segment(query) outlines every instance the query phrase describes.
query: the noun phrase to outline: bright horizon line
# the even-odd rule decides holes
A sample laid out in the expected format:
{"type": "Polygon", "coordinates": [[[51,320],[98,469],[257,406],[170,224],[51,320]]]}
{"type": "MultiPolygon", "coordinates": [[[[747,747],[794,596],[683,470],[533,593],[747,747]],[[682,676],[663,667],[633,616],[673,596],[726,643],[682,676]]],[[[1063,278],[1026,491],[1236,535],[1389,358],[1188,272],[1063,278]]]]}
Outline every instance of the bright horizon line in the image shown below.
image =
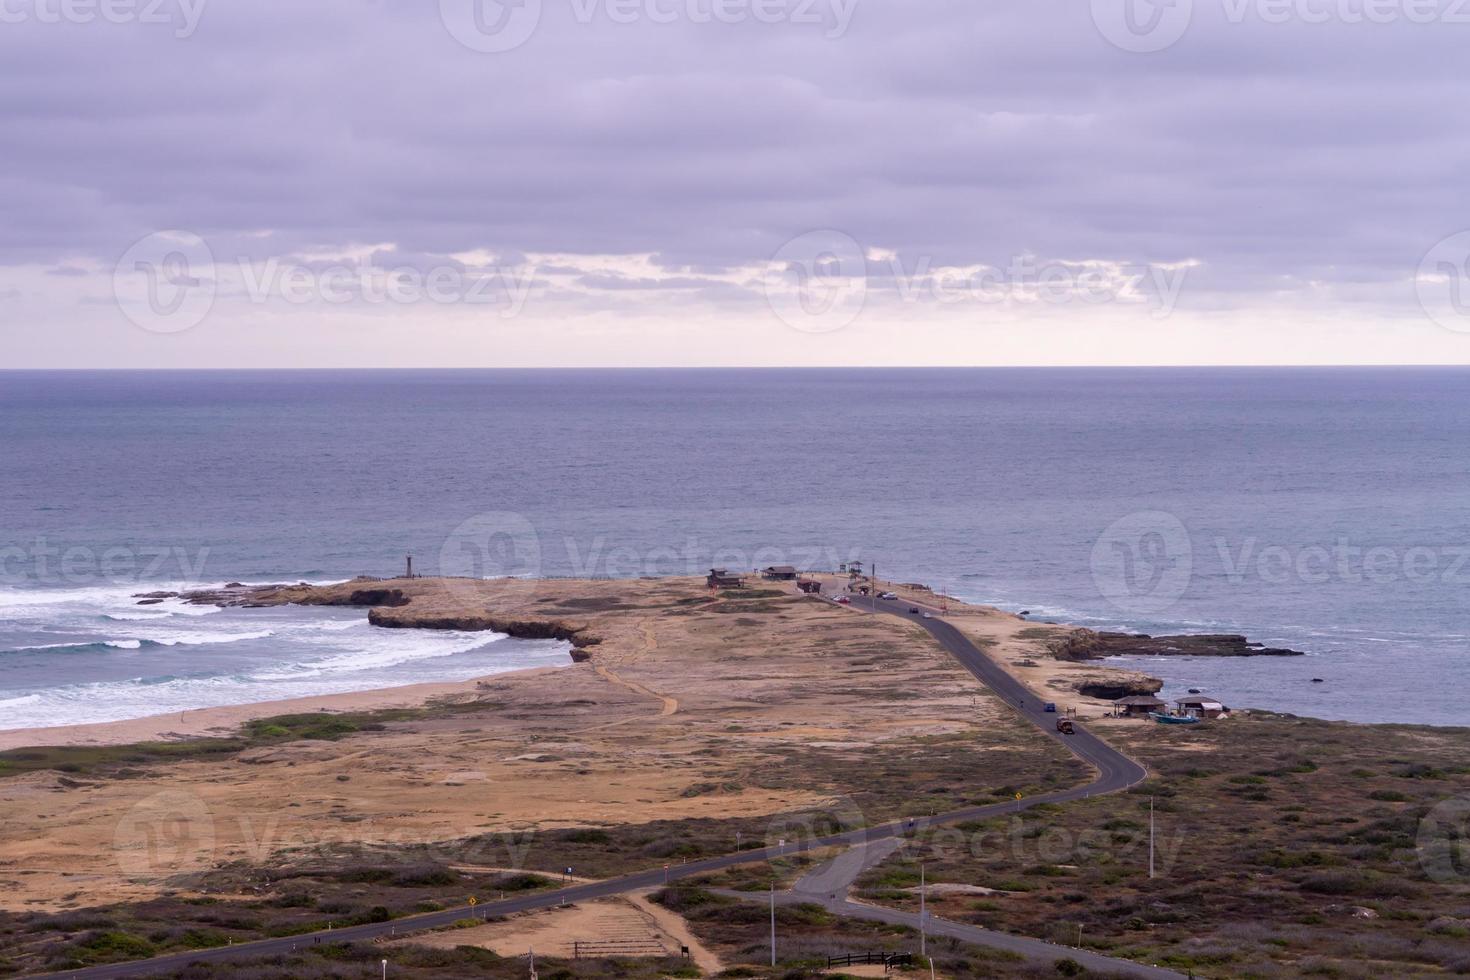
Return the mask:
{"type": "Polygon", "coordinates": [[[136,373],[153,372],[186,373],[218,372],[245,373],[330,371],[335,372],[504,372],[563,371],[602,372],[627,371],[813,371],[864,370],[942,371],[951,370],[1240,370],[1395,369],[1454,370],[1470,368],[1470,363],[1374,362],[1243,363],[1099,364],[845,364],[733,365],[694,364],[680,365],[639,364],[598,366],[577,365],[469,366],[462,365],[384,366],[299,365],[235,367],[213,366],[155,366],[105,367],[37,366],[0,368],[0,374],[41,373],[136,373]]]}

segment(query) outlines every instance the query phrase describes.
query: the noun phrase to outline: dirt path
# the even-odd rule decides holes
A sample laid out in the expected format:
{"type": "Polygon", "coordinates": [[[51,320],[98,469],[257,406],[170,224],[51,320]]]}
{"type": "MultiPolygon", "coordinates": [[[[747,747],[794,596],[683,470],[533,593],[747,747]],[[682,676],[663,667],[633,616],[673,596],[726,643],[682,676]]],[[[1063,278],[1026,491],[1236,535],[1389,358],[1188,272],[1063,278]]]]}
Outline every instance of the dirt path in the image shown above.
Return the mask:
{"type": "MultiPolygon", "coordinates": [[[[616,684],[641,695],[660,701],[662,705],[659,717],[670,717],[678,711],[679,705],[677,699],[654,691],[642,684],[624,678],[605,662],[600,661],[594,653],[593,666],[597,674],[612,683],[616,684]]],[[[647,619],[638,623],[638,628],[644,639],[644,644],[628,659],[635,659],[641,655],[654,652],[659,648],[657,638],[647,619]]]]}

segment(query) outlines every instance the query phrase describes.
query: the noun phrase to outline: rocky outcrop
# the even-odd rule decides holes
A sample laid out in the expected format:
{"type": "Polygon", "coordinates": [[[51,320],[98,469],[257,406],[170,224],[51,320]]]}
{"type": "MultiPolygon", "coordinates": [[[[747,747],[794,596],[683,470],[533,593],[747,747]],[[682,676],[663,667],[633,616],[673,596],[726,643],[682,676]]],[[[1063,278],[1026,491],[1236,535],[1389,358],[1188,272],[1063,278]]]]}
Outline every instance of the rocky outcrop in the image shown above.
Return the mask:
{"type": "Polygon", "coordinates": [[[498,616],[490,613],[476,614],[436,615],[432,613],[417,613],[410,609],[378,608],[370,609],[369,621],[372,625],[385,628],[410,628],[467,631],[471,632],[492,631],[523,639],[551,639],[569,641],[579,648],[596,645],[601,639],[585,634],[586,627],[557,620],[517,619],[498,616]]]}
{"type": "Polygon", "coordinates": [[[267,607],[287,604],[368,608],[369,624],[379,628],[446,630],[501,633],[520,639],[551,639],[573,643],[572,659],[581,662],[591,658],[586,648],[599,644],[602,638],[588,633],[586,624],[557,619],[527,618],[499,615],[489,611],[445,610],[444,605],[408,594],[424,580],[387,581],[361,577],[347,583],[322,587],[312,586],[306,583],[250,586],[235,583],[219,588],[181,593],[179,597],[193,604],[233,607],[267,607]]]}
{"type": "Polygon", "coordinates": [[[1128,634],[1078,629],[1047,643],[1049,652],[1058,659],[1078,661],[1095,660],[1119,656],[1181,656],[1214,657],[1302,656],[1303,652],[1282,648],[1271,648],[1248,640],[1246,636],[1231,634],[1177,635],[1156,637],[1144,634],[1128,634]]]}
{"type": "Polygon", "coordinates": [[[1145,675],[1119,671],[1093,677],[1084,677],[1076,679],[1074,686],[1077,691],[1086,696],[1111,701],[1130,696],[1157,694],[1164,684],[1161,680],[1145,675]]]}

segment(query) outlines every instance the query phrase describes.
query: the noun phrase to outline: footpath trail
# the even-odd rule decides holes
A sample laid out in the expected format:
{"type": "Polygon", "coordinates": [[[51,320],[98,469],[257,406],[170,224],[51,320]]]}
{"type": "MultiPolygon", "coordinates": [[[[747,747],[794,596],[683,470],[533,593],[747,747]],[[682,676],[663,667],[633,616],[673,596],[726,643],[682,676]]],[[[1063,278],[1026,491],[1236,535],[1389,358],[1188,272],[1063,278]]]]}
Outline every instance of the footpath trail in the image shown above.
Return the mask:
{"type": "MultiPolygon", "coordinates": [[[[937,826],[1018,813],[1042,804],[1061,803],[1128,789],[1146,778],[1146,769],[1079,725],[1074,735],[1059,735],[1054,728],[1055,715],[1044,712],[1039,698],[987,656],[956,627],[942,619],[934,607],[874,599],[853,602],[852,610],[901,617],[922,627],[979,680],[1050,738],[1054,738],[1095,770],[1098,778],[1082,786],[1014,801],[974,807],[751,850],[476,906],[463,906],[395,920],[163,956],[147,960],[78,969],[46,976],[108,980],[178,970],[190,964],[280,954],[329,942],[363,941],[445,926],[468,917],[488,918],[648,889],[740,865],[779,858],[820,848],[847,847],[861,850],[837,871],[827,870],[827,879],[807,875],[824,905],[845,916],[917,926],[917,915],[847,901],[845,885],[833,890],[821,882],[838,882],[855,866],[849,885],[869,860],[881,860],[882,851],[867,849],[875,843],[897,846],[905,835],[937,826]]],[[[1088,967],[1121,975],[1155,978],[1184,976],[1171,971],[1022,937],[933,919],[930,933],[1011,951],[1046,963],[1069,957],[1088,967]]],[[[665,715],[677,711],[677,702],[637,685],[634,689],[663,702],[665,715]]]]}

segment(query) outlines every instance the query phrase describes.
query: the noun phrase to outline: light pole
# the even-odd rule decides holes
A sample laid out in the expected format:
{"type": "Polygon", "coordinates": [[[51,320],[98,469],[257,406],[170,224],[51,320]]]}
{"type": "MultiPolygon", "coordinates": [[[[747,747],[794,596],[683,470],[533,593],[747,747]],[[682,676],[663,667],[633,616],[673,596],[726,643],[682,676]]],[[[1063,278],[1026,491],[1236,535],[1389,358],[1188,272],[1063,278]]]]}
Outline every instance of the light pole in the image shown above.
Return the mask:
{"type": "Polygon", "coordinates": [[[921,876],[921,889],[920,896],[921,900],[920,921],[921,943],[921,956],[927,957],[927,944],[926,939],[927,925],[926,882],[924,865],[922,862],[920,866],[921,876]]]}
{"type": "Polygon", "coordinates": [[[1150,830],[1149,853],[1149,879],[1155,878],[1155,828],[1154,805],[1154,799],[1152,795],[1150,798],[1150,830]]]}
{"type": "Polygon", "coordinates": [[[774,881],[771,882],[770,889],[770,965],[774,968],[776,965],[776,923],[774,897],[774,881]]]}
{"type": "Polygon", "coordinates": [[[386,980],[386,970],[388,961],[385,958],[381,960],[382,977],[386,980]]]}

